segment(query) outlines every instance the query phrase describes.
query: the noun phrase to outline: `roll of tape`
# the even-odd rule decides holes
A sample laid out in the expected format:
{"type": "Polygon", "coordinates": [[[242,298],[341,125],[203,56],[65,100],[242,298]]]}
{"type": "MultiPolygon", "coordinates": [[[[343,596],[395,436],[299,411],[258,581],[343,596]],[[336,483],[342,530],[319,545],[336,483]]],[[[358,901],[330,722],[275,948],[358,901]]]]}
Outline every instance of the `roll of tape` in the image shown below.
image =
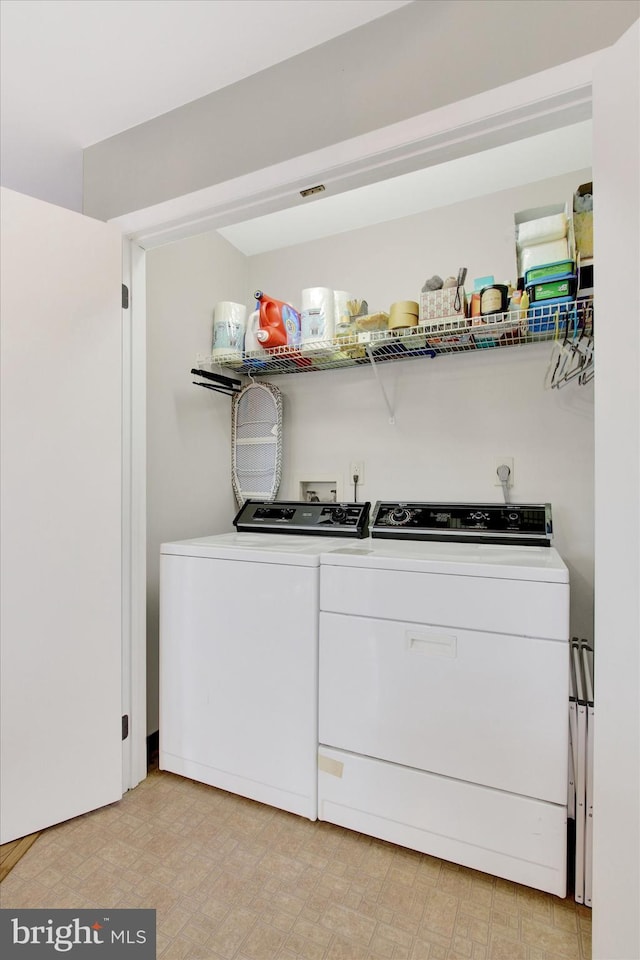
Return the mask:
{"type": "Polygon", "coordinates": [[[401,313],[391,314],[389,321],[389,329],[391,330],[410,327],[418,325],[418,318],[415,314],[401,313]]]}
{"type": "Polygon", "coordinates": [[[413,314],[417,317],[419,313],[419,304],[414,301],[400,301],[391,305],[390,311],[393,315],[394,311],[407,314],[413,314]]]}
{"type": "Polygon", "coordinates": [[[418,325],[419,306],[417,302],[411,301],[399,301],[392,304],[390,308],[389,325],[389,329],[397,329],[418,325]]]}

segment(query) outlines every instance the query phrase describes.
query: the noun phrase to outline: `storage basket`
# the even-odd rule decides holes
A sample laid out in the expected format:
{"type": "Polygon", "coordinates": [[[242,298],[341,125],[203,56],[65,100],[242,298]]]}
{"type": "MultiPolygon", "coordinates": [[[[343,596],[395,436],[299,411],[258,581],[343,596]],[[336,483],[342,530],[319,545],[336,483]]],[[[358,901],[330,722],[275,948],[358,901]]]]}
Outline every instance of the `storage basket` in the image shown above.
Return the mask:
{"type": "Polygon", "coordinates": [[[530,305],[524,324],[526,331],[531,334],[545,333],[555,331],[559,335],[564,328],[571,313],[577,311],[576,303],[572,296],[568,296],[538,304],[530,305]]]}

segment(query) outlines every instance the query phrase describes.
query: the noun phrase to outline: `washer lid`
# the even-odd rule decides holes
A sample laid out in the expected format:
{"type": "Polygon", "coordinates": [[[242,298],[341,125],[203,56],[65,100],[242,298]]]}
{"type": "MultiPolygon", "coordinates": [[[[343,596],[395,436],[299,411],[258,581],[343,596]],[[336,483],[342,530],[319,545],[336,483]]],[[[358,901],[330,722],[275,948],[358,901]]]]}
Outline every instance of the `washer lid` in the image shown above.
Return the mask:
{"type": "Polygon", "coordinates": [[[321,554],[343,544],[345,539],[316,536],[236,532],[161,544],[160,555],[172,555],[244,561],[276,563],[303,566],[319,566],[321,554]]]}
{"type": "Polygon", "coordinates": [[[569,583],[569,571],[554,547],[531,547],[525,546],[408,540],[382,540],[370,538],[346,547],[343,541],[337,548],[322,555],[322,565],[389,570],[399,570],[465,576],[564,583],[569,583]]]}

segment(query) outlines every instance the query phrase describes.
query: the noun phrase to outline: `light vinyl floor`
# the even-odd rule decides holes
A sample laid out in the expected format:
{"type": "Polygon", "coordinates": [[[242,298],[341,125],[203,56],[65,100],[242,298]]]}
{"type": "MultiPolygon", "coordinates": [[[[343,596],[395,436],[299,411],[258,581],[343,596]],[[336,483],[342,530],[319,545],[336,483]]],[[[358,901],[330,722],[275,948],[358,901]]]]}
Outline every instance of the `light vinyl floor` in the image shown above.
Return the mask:
{"type": "Polygon", "coordinates": [[[447,960],[587,960],[591,955],[591,910],[564,900],[327,824],[310,821],[168,773],[155,771],[120,802],[44,831],[0,885],[0,906],[7,908],[156,908],[158,955],[163,960],[447,960]]]}

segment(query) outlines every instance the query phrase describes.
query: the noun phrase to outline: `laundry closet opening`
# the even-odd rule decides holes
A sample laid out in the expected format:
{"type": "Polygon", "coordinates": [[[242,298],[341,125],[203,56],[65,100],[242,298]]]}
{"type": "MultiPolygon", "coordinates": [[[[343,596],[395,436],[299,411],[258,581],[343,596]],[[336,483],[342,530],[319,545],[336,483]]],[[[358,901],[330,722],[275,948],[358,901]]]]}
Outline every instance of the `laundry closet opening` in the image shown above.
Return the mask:
{"type": "MultiPolygon", "coordinates": [[[[210,350],[214,305],[223,300],[251,305],[256,288],[299,306],[302,288],[324,285],[366,300],[370,311],[387,310],[397,300],[418,300],[423,282],[434,273],[447,277],[466,265],[469,279],[491,275],[499,282],[515,282],[514,213],[518,211],[570,200],[579,185],[591,179],[591,122],[584,121],[344,194],[312,201],[308,207],[286,210],[157,247],[147,252],[148,580],[148,733],[157,730],[158,555],[161,542],[230,531],[235,509],[231,480],[231,423],[229,398],[194,388],[189,372],[196,356],[210,350]]],[[[395,425],[390,425],[373,370],[363,367],[274,378],[284,395],[284,453],[279,497],[297,500],[302,478],[336,478],[344,500],[354,495],[350,466],[356,460],[365,464],[365,478],[357,493],[364,500],[386,499],[501,502],[503,493],[495,475],[496,458],[510,457],[514,465],[513,501],[552,503],[556,546],[570,568],[572,588],[571,626],[574,634],[592,638],[593,592],[593,388],[545,391],[543,382],[552,344],[544,343],[382,365],[380,375],[395,407],[395,425]]]]}

